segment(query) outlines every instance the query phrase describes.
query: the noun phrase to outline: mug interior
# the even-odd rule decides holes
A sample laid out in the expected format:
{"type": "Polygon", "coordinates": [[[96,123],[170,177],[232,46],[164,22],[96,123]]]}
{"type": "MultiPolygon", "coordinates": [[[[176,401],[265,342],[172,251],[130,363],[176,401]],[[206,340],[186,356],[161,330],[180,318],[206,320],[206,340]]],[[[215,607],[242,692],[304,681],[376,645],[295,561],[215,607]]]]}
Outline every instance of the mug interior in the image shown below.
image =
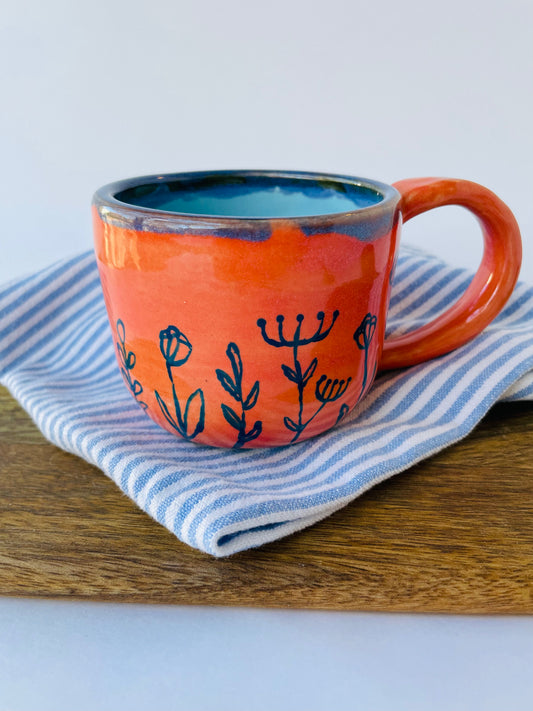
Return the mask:
{"type": "Polygon", "coordinates": [[[155,178],[116,192],[113,198],[129,205],[172,213],[218,217],[245,218],[291,218],[345,213],[376,205],[384,200],[384,195],[377,188],[331,177],[311,177],[237,173],[229,173],[155,178]]]}

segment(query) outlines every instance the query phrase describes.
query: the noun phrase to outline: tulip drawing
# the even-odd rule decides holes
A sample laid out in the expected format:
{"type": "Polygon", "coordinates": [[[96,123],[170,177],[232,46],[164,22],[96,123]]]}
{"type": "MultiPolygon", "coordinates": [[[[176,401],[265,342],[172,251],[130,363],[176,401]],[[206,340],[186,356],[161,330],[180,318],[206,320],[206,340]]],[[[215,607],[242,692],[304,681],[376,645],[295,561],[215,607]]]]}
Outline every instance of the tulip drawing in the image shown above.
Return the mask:
{"type": "Polygon", "coordinates": [[[172,390],[174,414],[172,414],[168,406],[156,390],[155,395],[160,409],[167,422],[186,440],[192,440],[203,431],[205,423],[205,402],[203,392],[200,388],[196,390],[188,397],[184,409],[179,400],[174,381],[172,369],[183,366],[188,360],[192,352],[192,346],[188,338],[175,325],[170,325],[165,329],[161,330],[159,336],[161,353],[165,359],[166,367],[172,390]],[[195,409],[197,414],[194,422],[190,423],[191,413],[195,409]]]}
{"type": "MultiPolygon", "coordinates": [[[[364,365],[363,378],[360,397],[362,396],[365,390],[368,378],[368,355],[370,347],[377,325],[377,316],[367,313],[353,335],[356,344],[359,349],[364,351],[364,365]]],[[[377,363],[375,364],[374,374],[377,367],[377,363]]]]}
{"type": "Polygon", "coordinates": [[[172,374],[171,369],[174,367],[179,367],[185,364],[191,355],[192,350],[192,346],[188,338],[175,326],[169,325],[167,328],[160,331],[160,349],[165,361],[170,380],[172,380],[172,374]]]}

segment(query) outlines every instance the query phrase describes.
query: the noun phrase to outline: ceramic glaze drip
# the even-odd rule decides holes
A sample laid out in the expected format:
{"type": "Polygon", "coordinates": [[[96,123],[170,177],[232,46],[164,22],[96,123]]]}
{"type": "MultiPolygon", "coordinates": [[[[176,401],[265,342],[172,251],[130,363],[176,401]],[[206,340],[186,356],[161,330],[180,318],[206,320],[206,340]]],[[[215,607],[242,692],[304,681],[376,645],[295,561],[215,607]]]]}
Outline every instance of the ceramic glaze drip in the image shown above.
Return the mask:
{"type": "Polygon", "coordinates": [[[216,180],[195,179],[142,185],[122,191],[115,196],[118,200],[132,205],[182,214],[244,218],[290,218],[345,213],[375,205],[383,200],[383,196],[378,192],[362,185],[339,182],[304,179],[271,180],[267,177],[247,176],[240,179],[220,177],[216,180]]]}

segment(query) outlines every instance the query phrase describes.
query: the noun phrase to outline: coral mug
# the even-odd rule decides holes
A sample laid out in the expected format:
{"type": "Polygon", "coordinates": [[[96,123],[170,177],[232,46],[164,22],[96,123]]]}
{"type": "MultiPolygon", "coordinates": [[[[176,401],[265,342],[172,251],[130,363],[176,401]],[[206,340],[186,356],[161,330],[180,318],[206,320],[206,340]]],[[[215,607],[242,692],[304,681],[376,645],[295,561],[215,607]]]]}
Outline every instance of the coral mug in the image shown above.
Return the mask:
{"type": "Polygon", "coordinates": [[[188,441],[231,448],[287,445],[316,435],[338,424],[368,392],[378,370],[409,366],[445,354],[476,336],[497,316],[513,290],[522,260],[519,229],[511,212],[493,193],[475,183],[452,179],[425,178],[402,181],[391,186],[371,180],[332,175],[265,171],[217,171],[136,178],[108,185],[96,192],[93,204],[96,255],[120,370],[131,395],[157,424],[188,441]],[[387,307],[402,222],[428,209],[451,204],[460,205],[473,212],[483,226],[484,252],[480,267],[466,292],[450,309],[431,322],[407,334],[385,339],[387,307]]]}

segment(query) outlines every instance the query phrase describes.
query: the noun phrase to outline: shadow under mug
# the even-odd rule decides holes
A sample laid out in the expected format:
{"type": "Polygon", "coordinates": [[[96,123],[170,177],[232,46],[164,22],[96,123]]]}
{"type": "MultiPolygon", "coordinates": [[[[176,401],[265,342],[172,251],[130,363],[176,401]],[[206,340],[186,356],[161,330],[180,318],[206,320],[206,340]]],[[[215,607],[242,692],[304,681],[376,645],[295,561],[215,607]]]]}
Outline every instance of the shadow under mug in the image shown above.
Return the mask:
{"type": "Polygon", "coordinates": [[[95,251],[119,366],[131,395],[157,424],[191,442],[235,448],[287,445],[316,435],[338,424],[368,392],[378,370],[411,366],[454,350],[480,333],[500,312],[514,288],[521,264],[521,241],[517,223],[508,207],[485,187],[464,180],[431,178],[404,180],[392,186],[371,180],[336,175],[265,171],[217,171],[141,177],[109,184],[96,192],[93,202],[95,251]],[[484,238],[484,253],[478,270],[463,296],[441,316],[408,334],[385,339],[386,316],[402,220],[443,205],[462,205],[479,218],[484,238]]]}

